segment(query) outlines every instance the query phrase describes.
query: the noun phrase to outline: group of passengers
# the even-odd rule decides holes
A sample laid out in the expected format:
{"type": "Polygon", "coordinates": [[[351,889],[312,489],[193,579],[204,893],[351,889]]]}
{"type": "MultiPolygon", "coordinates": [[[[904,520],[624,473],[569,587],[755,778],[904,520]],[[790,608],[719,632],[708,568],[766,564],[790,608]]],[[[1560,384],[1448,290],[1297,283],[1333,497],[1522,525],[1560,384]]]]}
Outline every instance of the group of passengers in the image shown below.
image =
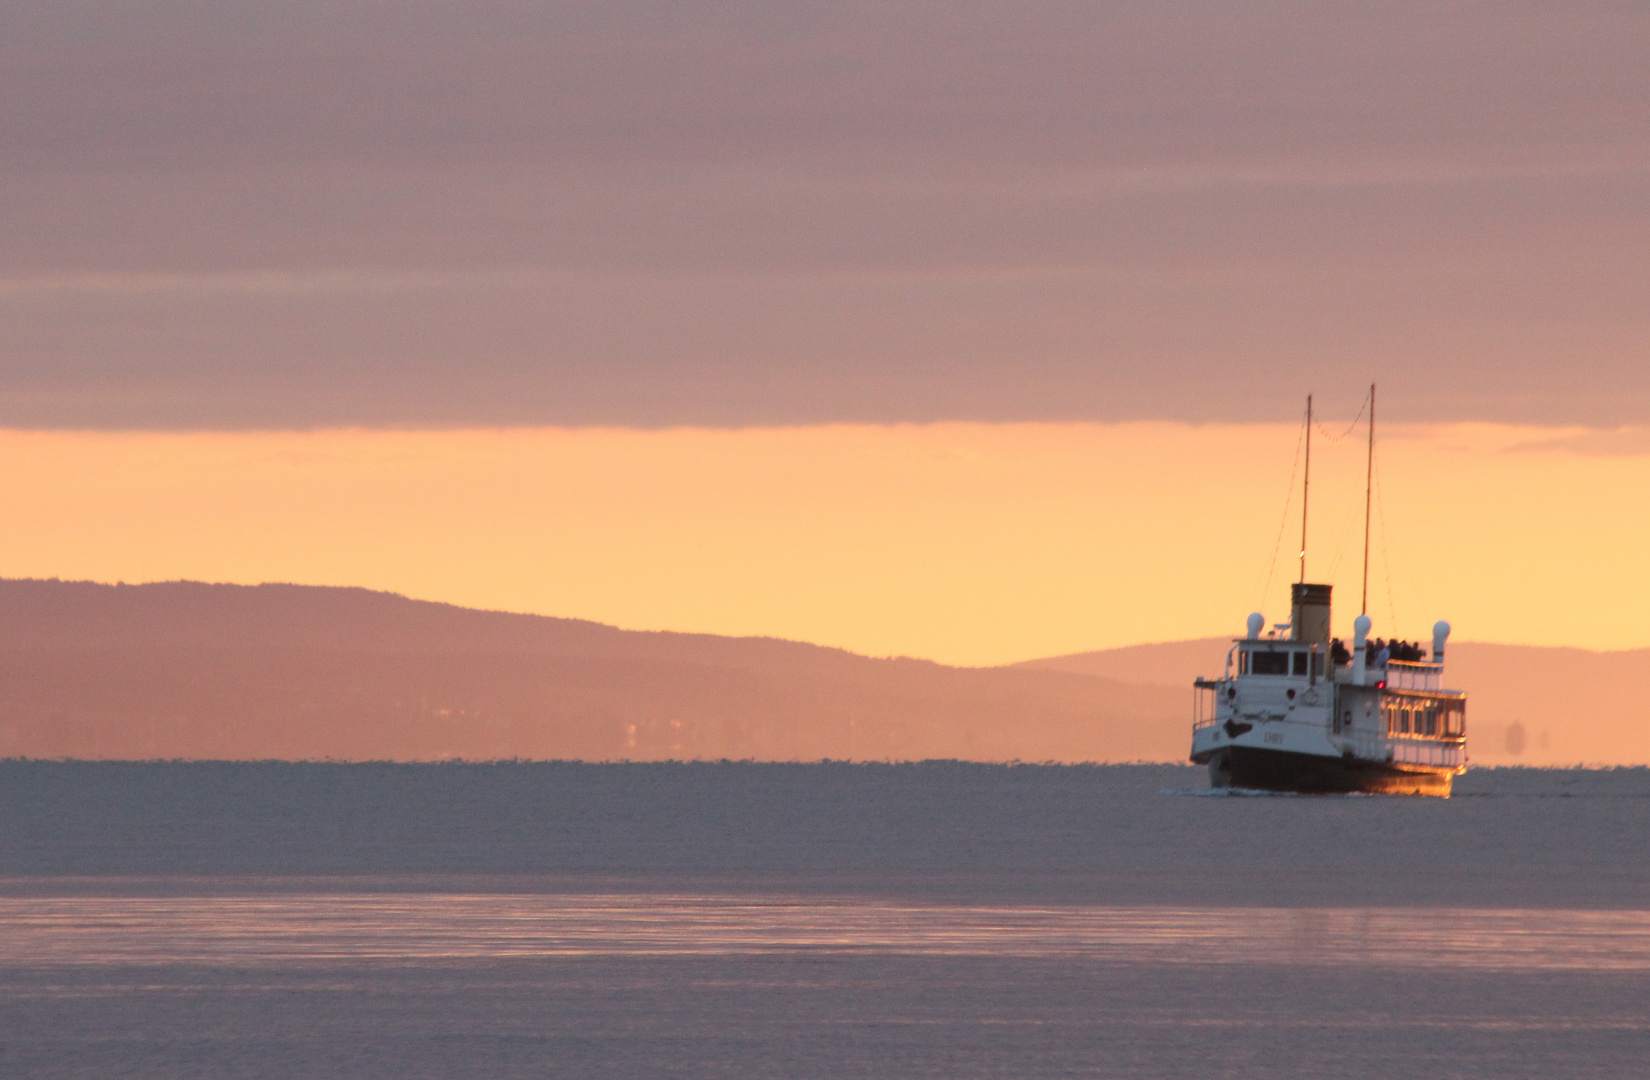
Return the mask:
{"type": "MultiPolygon", "coordinates": [[[[1379,638],[1365,642],[1365,661],[1368,666],[1385,667],[1391,660],[1416,662],[1426,660],[1426,651],[1415,643],[1396,640],[1390,642],[1379,638]]],[[[1332,640],[1330,648],[1331,657],[1336,665],[1350,664],[1353,655],[1339,638],[1332,640]]]]}

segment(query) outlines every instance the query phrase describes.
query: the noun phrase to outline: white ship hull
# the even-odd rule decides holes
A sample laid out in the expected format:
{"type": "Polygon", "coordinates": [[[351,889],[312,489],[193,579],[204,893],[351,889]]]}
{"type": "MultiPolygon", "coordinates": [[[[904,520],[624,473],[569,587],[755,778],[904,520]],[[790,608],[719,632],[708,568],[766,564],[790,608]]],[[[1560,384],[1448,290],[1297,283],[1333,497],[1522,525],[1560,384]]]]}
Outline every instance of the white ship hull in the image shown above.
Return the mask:
{"type": "MultiPolygon", "coordinates": [[[[1465,770],[1465,693],[1443,687],[1440,662],[1398,661],[1375,663],[1334,661],[1328,648],[1328,586],[1300,585],[1293,626],[1307,629],[1304,637],[1260,638],[1253,623],[1251,637],[1234,641],[1224,678],[1196,681],[1197,701],[1190,760],[1209,766],[1212,786],[1309,793],[1364,792],[1449,796],[1454,776],[1465,770]]],[[[1447,627],[1441,626],[1432,651],[1440,656],[1447,627]]]]}

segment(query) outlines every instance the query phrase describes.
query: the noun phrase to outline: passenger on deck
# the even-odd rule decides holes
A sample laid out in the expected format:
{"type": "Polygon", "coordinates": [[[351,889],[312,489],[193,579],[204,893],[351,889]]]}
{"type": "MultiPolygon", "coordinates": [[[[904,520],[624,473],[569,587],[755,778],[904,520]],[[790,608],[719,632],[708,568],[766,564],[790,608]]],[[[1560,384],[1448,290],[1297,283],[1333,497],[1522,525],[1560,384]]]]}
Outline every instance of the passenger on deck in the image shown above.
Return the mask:
{"type": "Polygon", "coordinates": [[[1332,663],[1337,666],[1350,664],[1352,657],[1350,652],[1338,637],[1331,641],[1330,651],[1332,663]]]}
{"type": "Polygon", "coordinates": [[[1376,666],[1384,668],[1390,663],[1391,657],[1391,650],[1383,641],[1377,652],[1375,660],[1376,666]]]}

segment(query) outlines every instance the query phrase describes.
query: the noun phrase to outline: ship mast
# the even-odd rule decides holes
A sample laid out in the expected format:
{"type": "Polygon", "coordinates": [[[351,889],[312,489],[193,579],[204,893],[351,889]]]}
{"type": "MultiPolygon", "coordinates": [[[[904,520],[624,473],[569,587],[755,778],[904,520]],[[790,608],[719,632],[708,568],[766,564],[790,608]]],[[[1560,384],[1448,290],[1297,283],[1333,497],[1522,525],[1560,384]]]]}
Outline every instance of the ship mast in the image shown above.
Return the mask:
{"type": "Polygon", "coordinates": [[[1375,410],[1375,393],[1376,387],[1373,382],[1370,387],[1368,433],[1368,446],[1366,468],[1366,514],[1364,544],[1362,602],[1361,613],[1367,615],[1367,602],[1369,571],[1370,526],[1375,410]]]}
{"type": "Polygon", "coordinates": [[[1309,393],[1306,405],[1305,466],[1303,483],[1302,534],[1299,562],[1300,582],[1305,583],[1307,536],[1307,519],[1310,478],[1311,429],[1312,419],[1312,397],[1309,393]]]}

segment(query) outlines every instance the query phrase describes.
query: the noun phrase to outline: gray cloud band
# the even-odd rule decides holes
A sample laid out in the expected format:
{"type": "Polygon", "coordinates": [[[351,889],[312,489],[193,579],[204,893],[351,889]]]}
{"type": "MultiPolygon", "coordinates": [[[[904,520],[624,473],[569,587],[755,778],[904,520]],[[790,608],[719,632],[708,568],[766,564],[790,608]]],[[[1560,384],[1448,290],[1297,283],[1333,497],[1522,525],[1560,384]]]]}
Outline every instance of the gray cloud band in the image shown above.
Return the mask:
{"type": "Polygon", "coordinates": [[[10,4],[0,25],[0,425],[218,428],[336,424],[751,424],[958,419],[1287,419],[1301,390],[1384,380],[1394,417],[1615,424],[1642,420],[1650,400],[1650,92],[1650,13],[1635,5],[1424,8],[1360,4],[1356,13],[1276,4],[696,4],[289,4],[251,14],[217,4],[10,4]]]}

